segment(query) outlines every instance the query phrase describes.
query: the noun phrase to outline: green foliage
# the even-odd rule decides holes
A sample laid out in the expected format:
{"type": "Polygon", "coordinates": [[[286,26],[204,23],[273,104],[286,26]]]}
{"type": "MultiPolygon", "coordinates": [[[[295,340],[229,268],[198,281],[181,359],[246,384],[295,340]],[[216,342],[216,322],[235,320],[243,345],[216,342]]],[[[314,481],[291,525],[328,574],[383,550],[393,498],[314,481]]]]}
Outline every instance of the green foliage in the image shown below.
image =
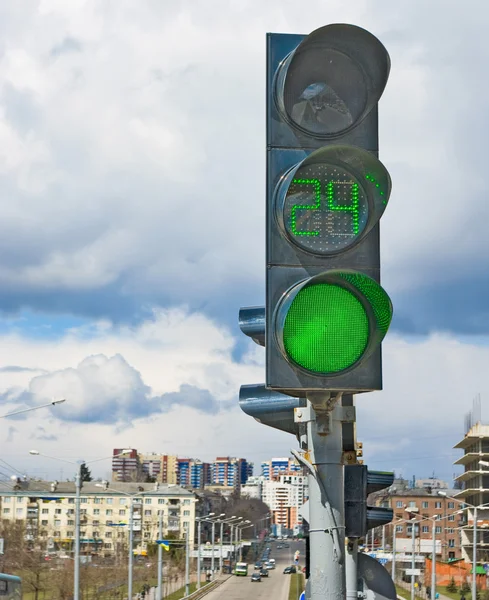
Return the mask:
{"type": "Polygon", "coordinates": [[[470,592],[471,590],[471,588],[469,584],[465,581],[464,581],[460,589],[461,593],[466,594],[470,592]]]}
{"type": "Polygon", "coordinates": [[[456,593],[458,589],[454,579],[454,577],[452,577],[449,583],[446,587],[447,591],[451,593],[456,593]]]}
{"type": "Polygon", "coordinates": [[[84,463],[80,465],[80,470],[81,482],[89,482],[93,480],[90,470],[84,463]]]}

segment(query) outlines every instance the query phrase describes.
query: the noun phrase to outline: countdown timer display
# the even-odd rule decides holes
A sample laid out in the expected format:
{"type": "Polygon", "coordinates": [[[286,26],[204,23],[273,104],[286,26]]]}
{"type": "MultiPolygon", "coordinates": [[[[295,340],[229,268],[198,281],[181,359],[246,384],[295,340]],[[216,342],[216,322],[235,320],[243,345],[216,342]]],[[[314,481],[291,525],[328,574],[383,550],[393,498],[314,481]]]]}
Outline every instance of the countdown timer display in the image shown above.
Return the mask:
{"type": "Polygon", "coordinates": [[[287,234],[293,243],[312,254],[323,255],[333,254],[342,251],[355,243],[367,225],[369,214],[369,206],[366,192],[358,179],[342,167],[329,164],[315,163],[299,167],[286,192],[283,204],[283,221],[287,234]]]}

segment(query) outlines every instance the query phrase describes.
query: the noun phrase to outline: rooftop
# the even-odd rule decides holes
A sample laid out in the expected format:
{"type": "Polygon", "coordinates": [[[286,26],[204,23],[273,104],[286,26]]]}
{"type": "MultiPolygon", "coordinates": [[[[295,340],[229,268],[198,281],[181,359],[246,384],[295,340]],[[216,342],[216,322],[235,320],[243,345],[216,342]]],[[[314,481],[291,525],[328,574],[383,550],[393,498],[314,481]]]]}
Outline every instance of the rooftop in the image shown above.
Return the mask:
{"type": "MultiPolygon", "coordinates": [[[[159,484],[156,490],[156,483],[124,482],[110,482],[107,488],[105,486],[99,487],[103,482],[91,481],[93,482],[83,482],[81,492],[84,495],[92,495],[105,496],[118,495],[165,496],[179,496],[196,497],[191,491],[177,485],[169,484],[159,484]]],[[[67,495],[75,495],[75,483],[67,481],[63,482],[40,481],[34,480],[22,481],[8,483],[0,482],[0,496],[28,495],[33,496],[40,494],[48,496],[59,497],[60,494],[67,495]],[[53,483],[55,483],[55,489],[53,489],[53,483]]]]}

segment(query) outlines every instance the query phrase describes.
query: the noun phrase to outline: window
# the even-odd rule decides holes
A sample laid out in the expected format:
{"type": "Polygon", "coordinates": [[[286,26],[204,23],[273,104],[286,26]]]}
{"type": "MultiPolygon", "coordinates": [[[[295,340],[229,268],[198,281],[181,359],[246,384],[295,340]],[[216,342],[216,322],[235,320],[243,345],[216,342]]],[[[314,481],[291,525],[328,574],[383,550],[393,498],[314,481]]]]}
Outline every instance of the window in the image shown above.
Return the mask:
{"type": "Polygon", "coordinates": [[[105,533],[105,538],[110,538],[112,537],[112,533],[113,532],[109,531],[105,533]]]}
{"type": "Polygon", "coordinates": [[[58,537],[59,539],[60,535],[60,531],[54,531],[54,537],[58,537]]]}
{"type": "Polygon", "coordinates": [[[454,529],[452,528],[448,528],[446,529],[447,533],[452,534],[454,533],[454,529]]]}
{"type": "Polygon", "coordinates": [[[188,529],[189,523],[188,521],[184,521],[183,524],[184,529],[188,529]]]}
{"type": "Polygon", "coordinates": [[[94,515],[100,515],[100,509],[94,509],[93,512],[94,515]]]}
{"type": "Polygon", "coordinates": [[[95,498],[94,499],[94,503],[96,504],[100,504],[102,501],[102,499],[97,497],[95,498]]]}
{"type": "Polygon", "coordinates": [[[422,526],[422,533],[429,533],[429,526],[422,526]]]}
{"type": "Polygon", "coordinates": [[[61,520],[57,519],[55,519],[54,524],[56,526],[60,527],[61,525],[61,520]]]}
{"type": "Polygon", "coordinates": [[[99,536],[99,532],[98,531],[94,531],[93,533],[93,537],[96,538],[100,537],[99,536]]]}
{"type": "Polygon", "coordinates": [[[111,509],[106,509],[105,514],[106,512],[106,516],[112,516],[113,512],[113,510],[111,509]]]}
{"type": "Polygon", "coordinates": [[[150,537],[150,532],[145,532],[144,534],[144,538],[147,539],[151,538],[150,537]]]}
{"type": "Polygon", "coordinates": [[[68,515],[74,515],[75,512],[74,509],[68,509],[67,512],[68,515]]]}
{"type": "Polygon", "coordinates": [[[10,508],[3,508],[3,513],[5,514],[9,514],[10,512],[10,508]]]}
{"type": "Polygon", "coordinates": [[[47,526],[48,524],[48,520],[42,520],[41,523],[42,526],[47,526]]]}
{"type": "Polygon", "coordinates": [[[4,503],[9,503],[11,502],[11,498],[9,497],[5,497],[3,500],[4,503]]]}
{"type": "Polygon", "coordinates": [[[125,533],[122,531],[118,531],[117,533],[117,537],[121,538],[125,537],[125,533]]]}
{"type": "Polygon", "coordinates": [[[68,538],[72,538],[74,534],[74,532],[72,531],[67,531],[67,536],[68,538]]]}
{"type": "Polygon", "coordinates": [[[120,509],[119,511],[119,515],[121,516],[125,516],[126,512],[126,510],[124,509],[120,509]]]}
{"type": "Polygon", "coordinates": [[[61,509],[55,509],[55,511],[54,511],[56,515],[61,515],[62,512],[61,509]]]}
{"type": "Polygon", "coordinates": [[[435,529],[435,533],[438,534],[442,533],[442,527],[440,526],[436,526],[435,529]]]}
{"type": "Polygon", "coordinates": [[[165,500],[161,498],[159,499],[158,500],[158,504],[164,504],[165,502],[165,500]]]}
{"type": "Polygon", "coordinates": [[[86,515],[87,513],[87,509],[80,509],[80,514],[82,515],[86,515]]]}
{"type": "Polygon", "coordinates": [[[106,501],[107,504],[113,504],[113,499],[111,498],[107,498],[106,501]]]}
{"type": "Polygon", "coordinates": [[[455,552],[449,552],[449,559],[454,559],[455,557],[455,552]]]}
{"type": "Polygon", "coordinates": [[[110,549],[112,548],[112,544],[110,543],[104,543],[104,548],[106,549],[110,549]]]}
{"type": "Polygon", "coordinates": [[[455,539],[449,539],[448,542],[448,546],[452,548],[455,547],[455,539]]]}
{"type": "Polygon", "coordinates": [[[75,498],[69,498],[68,501],[69,504],[74,504],[75,502],[75,498]]]}
{"type": "Polygon", "coordinates": [[[42,509],[41,513],[44,514],[48,514],[49,512],[49,510],[47,509],[42,509]]]}
{"type": "Polygon", "coordinates": [[[442,519],[442,515],[441,514],[439,515],[435,515],[435,520],[440,520],[442,519]]]}
{"type": "Polygon", "coordinates": [[[152,498],[145,498],[145,504],[151,504],[152,502],[152,498]]]}
{"type": "Polygon", "coordinates": [[[422,503],[422,507],[423,509],[427,509],[429,507],[429,503],[427,501],[423,501],[422,503]]]}
{"type": "Polygon", "coordinates": [[[190,516],[190,511],[188,510],[184,510],[183,513],[184,516],[190,516]]]}
{"type": "Polygon", "coordinates": [[[80,501],[80,503],[88,503],[88,498],[81,498],[80,501]]]}
{"type": "Polygon", "coordinates": [[[152,513],[151,509],[148,509],[144,511],[144,515],[147,516],[151,516],[151,511],[152,513]]]}
{"type": "Polygon", "coordinates": [[[93,526],[98,526],[100,522],[99,520],[93,520],[92,523],[93,526]]]}
{"type": "Polygon", "coordinates": [[[190,505],[190,501],[189,499],[185,499],[183,502],[184,505],[190,505]]]}
{"type": "Polygon", "coordinates": [[[403,506],[403,502],[401,501],[396,501],[396,507],[398,508],[402,508],[403,506]]]}
{"type": "Polygon", "coordinates": [[[120,498],[119,500],[119,504],[123,505],[127,504],[127,499],[125,498],[120,498]]]}
{"type": "Polygon", "coordinates": [[[455,503],[453,502],[448,502],[448,508],[450,509],[454,509],[455,507],[455,503]]]}
{"type": "Polygon", "coordinates": [[[68,520],[67,525],[70,526],[74,526],[75,524],[74,520],[68,520]]]}
{"type": "Polygon", "coordinates": [[[408,525],[407,528],[407,533],[410,534],[412,533],[412,525],[408,525]]]}
{"type": "Polygon", "coordinates": [[[157,513],[158,517],[159,516],[163,514],[164,516],[164,511],[162,510],[158,510],[157,513]]]}
{"type": "Polygon", "coordinates": [[[435,502],[435,509],[441,509],[442,507],[442,503],[440,501],[436,501],[438,502],[435,502]]]}
{"type": "Polygon", "coordinates": [[[416,506],[416,501],[410,501],[408,506],[412,508],[415,508],[416,506]]]}
{"type": "Polygon", "coordinates": [[[449,515],[448,517],[448,521],[455,521],[455,515],[449,515]]]}

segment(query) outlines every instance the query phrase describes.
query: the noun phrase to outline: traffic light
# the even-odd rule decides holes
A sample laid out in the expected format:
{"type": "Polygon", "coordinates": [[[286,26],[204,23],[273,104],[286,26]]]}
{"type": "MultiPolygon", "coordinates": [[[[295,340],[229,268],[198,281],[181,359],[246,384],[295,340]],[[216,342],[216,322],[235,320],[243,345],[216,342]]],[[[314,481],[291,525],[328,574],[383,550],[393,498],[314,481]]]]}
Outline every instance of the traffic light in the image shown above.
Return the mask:
{"type": "Polygon", "coordinates": [[[367,506],[367,495],[393,485],[394,474],[390,472],[369,471],[366,465],[345,465],[344,493],[345,503],[345,536],[351,538],[361,538],[366,536],[368,530],[389,523],[393,518],[393,511],[389,508],[367,506]]]}
{"type": "Polygon", "coordinates": [[[390,196],[391,184],[389,173],[377,157],[378,147],[377,104],[387,82],[390,66],[388,53],[378,39],[363,29],[352,25],[334,24],[318,29],[307,36],[284,34],[267,34],[267,241],[266,310],[260,309],[261,325],[266,331],[266,387],[301,397],[308,391],[320,390],[367,391],[382,388],[380,344],[388,329],[393,313],[389,297],[380,285],[379,222],[390,196]]]}

